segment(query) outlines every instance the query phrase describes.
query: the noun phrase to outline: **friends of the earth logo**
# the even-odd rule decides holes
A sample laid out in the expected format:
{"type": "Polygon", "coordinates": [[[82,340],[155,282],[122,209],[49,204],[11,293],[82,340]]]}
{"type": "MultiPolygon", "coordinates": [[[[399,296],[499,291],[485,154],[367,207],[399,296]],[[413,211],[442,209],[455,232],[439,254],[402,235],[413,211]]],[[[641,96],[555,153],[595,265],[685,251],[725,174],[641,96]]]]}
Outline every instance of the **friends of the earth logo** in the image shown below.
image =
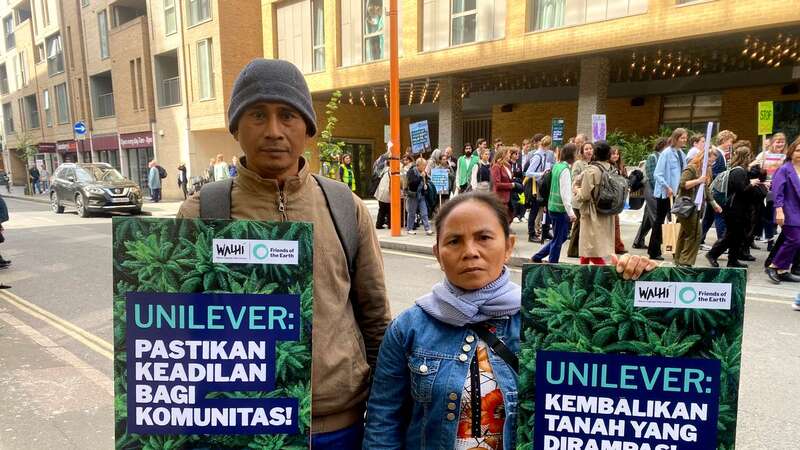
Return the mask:
{"type": "Polygon", "coordinates": [[[297,265],[299,258],[297,241],[279,241],[235,239],[214,239],[212,245],[213,263],[242,264],[286,264],[297,265]]]}
{"type": "Polygon", "coordinates": [[[640,281],[635,283],[634,306],[641,307],[674,308],[699,309],[718,309],[729,310],[731,306],[731,285],[726,283],[710,283],[650,282],[640,281]]]}

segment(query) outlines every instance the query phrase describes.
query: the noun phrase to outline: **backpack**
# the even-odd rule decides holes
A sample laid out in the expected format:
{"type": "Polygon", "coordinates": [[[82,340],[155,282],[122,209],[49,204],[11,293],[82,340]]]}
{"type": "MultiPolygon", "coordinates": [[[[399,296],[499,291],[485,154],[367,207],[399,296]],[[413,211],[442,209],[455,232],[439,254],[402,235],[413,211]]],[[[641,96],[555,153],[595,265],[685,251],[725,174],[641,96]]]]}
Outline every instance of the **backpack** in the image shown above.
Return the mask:
{"type": "Polygon", "coordinates": [[[536,180],[537,188],[537,202],[546,206],[547,202],[548,202],[552,183],[552,173],[551,169],[547,169],[542,175],[539,180],[536,180]]]}
{"type": "Polygon", "coordinates": [[[615,215],[621,213],[624,209],[626,200],[630,189],[628,179],[624,177],[615,171],[605,170],[599,163],[590,163],[599,168],[601,172],[601,181],[597,188],[597,193],[595,201],[596,210],[599,215],[615,215]]]}
{"type": "Polygon", "coordinates": [[[158,165],[156,167],[158,171],[159,175],[160,178],[163,179],[167,177],[167,173],[165,169],[162,166],[158,165]]]}
{"type": "MultiPolygon", "coordinates": [[[[360,238],[356,216],[356,205],[350,188],[341,182],[316,174],[312,174],[322,191],[324,196],[337,234],[345,254],[351,281],[355,279],[355,263],[358,251],[360,238]]],[[[200,218],[231,220],[231,194],[234,177],[223,180],[206,184],[200,191],[200,218]]],[[[356,308],[355,294],[351,283],[350,297],[353,308],[356,308]]],[[[357,321],[360,315],[356,309],[356,315],[357,321]]]]}
{"type": "Polygon", "coordinates": [[[713,180],[710,187],[714,201],[721,206],[725,206],[729,204],[732,199],[733,198],[728,196],[729,179],[731,172],[739,166],[720,172],[713,180]]]}

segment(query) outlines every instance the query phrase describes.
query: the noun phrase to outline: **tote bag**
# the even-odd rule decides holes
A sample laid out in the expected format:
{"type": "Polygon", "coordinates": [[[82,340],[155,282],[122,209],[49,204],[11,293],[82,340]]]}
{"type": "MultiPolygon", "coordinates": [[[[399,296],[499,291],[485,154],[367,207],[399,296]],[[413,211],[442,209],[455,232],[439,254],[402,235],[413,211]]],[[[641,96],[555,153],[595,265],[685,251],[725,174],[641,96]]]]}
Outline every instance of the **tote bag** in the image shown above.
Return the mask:
{"type": "MultiPolygon", "coordinates": [[[[680,224],[675,221],[671,212],[667,216],[667,222],[662,225],[662,252],[674,254],[677,245],[679,232],[680,232],[680,224]]],[[[672,208],[670,204],[670,211],[672,208]]]]}

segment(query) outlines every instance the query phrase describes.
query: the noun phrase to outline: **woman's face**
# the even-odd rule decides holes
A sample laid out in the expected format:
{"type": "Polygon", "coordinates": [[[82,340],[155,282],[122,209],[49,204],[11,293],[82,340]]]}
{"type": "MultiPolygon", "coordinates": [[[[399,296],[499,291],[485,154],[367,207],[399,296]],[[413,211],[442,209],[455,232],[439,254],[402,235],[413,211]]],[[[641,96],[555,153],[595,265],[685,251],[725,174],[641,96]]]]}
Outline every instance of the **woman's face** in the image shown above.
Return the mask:
{"type": "Polygon", "coordinates": [[[351,162],[351,157],[348,155],[347,155],[343,157],[343,163],[346,164],[350,164],[351,162]]]}
{"type": "Polygon", "coordinates": [[[440,164],[444,166],[449,164],[448,161],[448,157],[445,155],[443,155],[440,159],[440,164]]]}
{"type": "Polygon", "coordinates": [[[619,151],[617,150],[612,149],[609,161],[612,163],[616,163],[619,159],[619,151]]]}
{"type": "Polygon", "coordinates": [[[497,219],[485,220],[475,220],[476,217],[495,218],[495,213],[490,207],[479,201],[467,201],[454,208],[441,225],[437,243],[433,249],[435,255],[449,282],[463,290],[473,290],[480,289],[498,278],[505,264],[510,257],[515,243],[515,236],[505,237],[503,228],[497,219]]]}
{"type": "Polygon", "coordinates": [[[694,144],[694,146],[695,148],[700,149],[704,149],[705,147],[705,137],[703,137],[694,144]]]}
{"type": "Polygon", "coordinates": [[[688,134],[683,133],[677,140],[677,147],[682,149],[686,146],[688,139],[688,134]]]}
{"type": "Polygon", "coordinates": [[[708,157],[707,164],[708,170],[710,171],[718,157],[716,152],[711,152],[708,157]]]}
{"type": "Polygon", "coordinates": [[[510,161],[512,162],[516,162],[519,158],[519,153],[517,152],[511,152],[509,156],[510,161]]]}
{"type": "Polygon", "coordinates": [[[780,153],[785,151],[786,141],[785,137],[781,136],[782,135],[777,135],[772,138],[772,144],[773,152],[776,153],[780,153]]]}
{"type": "Polygon", "coordinates": [[[485,162],[488,162],[490,154],[489,153],[487,150],[484,150],[481,154],[481,160],[485,162]]]}
{"type": "Polygon", "coordinates": [[[591,161],[593,157],[593,155],[594,149],[592,144],[588,143],[583,145],[583,159],[586,161],[591,161]]]}
{"type": "Polygon", "coordinates": [[[792,163],[796,165],[800,165],[800,145],[798,145],[794,150],[792,154],[791,159],[792,163]]]}

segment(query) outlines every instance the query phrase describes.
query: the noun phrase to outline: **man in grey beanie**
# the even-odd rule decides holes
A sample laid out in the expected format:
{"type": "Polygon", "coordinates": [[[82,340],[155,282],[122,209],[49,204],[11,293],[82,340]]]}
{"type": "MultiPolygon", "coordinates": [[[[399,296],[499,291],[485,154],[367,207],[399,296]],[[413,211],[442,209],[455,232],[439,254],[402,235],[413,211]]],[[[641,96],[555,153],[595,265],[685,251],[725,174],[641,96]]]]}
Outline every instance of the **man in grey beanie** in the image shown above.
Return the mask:
{"type": "MultiPolygon", "coordinates": [[[[382,257],[369,212],[361,200],[349,191],[355,204],[355,216],[351,221],[358,230],[358,248],[351,272],[324,194],[303,155],[316,133],[316,118],[309,90],[301,72],[288,61],[255,59],[243,69],[234,84],[228,114],[229,130],[244,152],[237,177],[218,183],[228,183],[230,203],[227,217],[234,219],[313,222],[314,235],[314,297],[312,343],[312,447],[328,449],[360,449],[363,435],[363,422],[371,372],[374,367],[382,338],[391,317],[385,289],[382,257]]],[[[193,195],[182,204],[177,218],[212,217],[201,210],[201,196],[193,195]]]]}

